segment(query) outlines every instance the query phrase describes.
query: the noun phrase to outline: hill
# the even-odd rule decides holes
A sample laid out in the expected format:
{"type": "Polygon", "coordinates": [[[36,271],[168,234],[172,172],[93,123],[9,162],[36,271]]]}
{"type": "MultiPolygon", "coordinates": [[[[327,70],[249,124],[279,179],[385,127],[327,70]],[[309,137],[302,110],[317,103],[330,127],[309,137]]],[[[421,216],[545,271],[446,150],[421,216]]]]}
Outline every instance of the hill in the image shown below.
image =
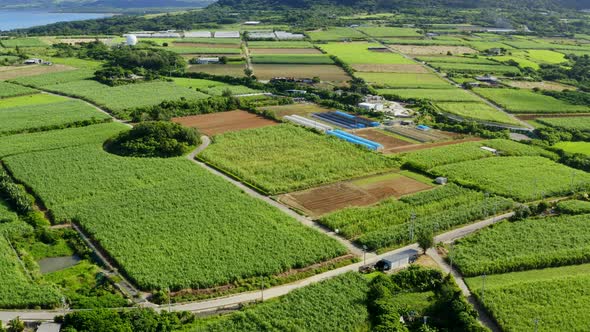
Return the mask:
{"type": "Polygon", "coordinates": [[[204,7],[214,2],[214,0],[123,0],[36,0],[24,2],[20,0],[0,0],[0,9],[12,8],[16,9],[37,8],[61,10],[92,11],[103,11],[106,9],[113,9],[118,10],[160,8],[187,8],[204,7]]]}

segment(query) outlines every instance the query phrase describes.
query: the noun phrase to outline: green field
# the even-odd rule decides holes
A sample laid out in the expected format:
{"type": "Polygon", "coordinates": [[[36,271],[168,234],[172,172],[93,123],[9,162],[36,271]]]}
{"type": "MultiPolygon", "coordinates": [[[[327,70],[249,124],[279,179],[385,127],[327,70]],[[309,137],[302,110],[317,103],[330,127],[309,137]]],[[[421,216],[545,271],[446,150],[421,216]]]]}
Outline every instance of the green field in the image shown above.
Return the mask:
{"type": "Polygon", "coordinates": [[[370,36],[375,37],[419,37],[422,35],[416,31],[418,29],[409,28],[387,27],[359,27],[358,30],[370,36]]]}
{"type": "Polygon", "coordinates": [[[564,54],[558,52],[547,50],[528,50],[527,53],[528,56],[533,59],[543,63],[558,64],[568,61],[565,58],[564,54]]]}
{"type": "Polygon", "coordinates": [[[532,269],[577,264],[590,262],[588,254],[590,247],[590,229],[588,225],[590,215],[571,216],[530,219],[517,222],[503,222],[481,231],[476,234],[457,241],[452,252],[453,261],[457,264],[462,274],[468,276],[475,276],[483,274],[494,274],[532,269]]]}
{"type": "Polygon", "coordinates": [[[61,96],[57,96],[48,94],[40,94],[35,94],[22,96],[3,99],[0,103],[0,109],[9,108],[28,106],[36,106],[43,107],[43,105],[68,101],[69,99],[61,96]]]}
{"type": "Polygon", "coordinates": [[[255,55],[251,57],[252,62],[256,64],[333,64],[333,61],[328,55],[320,54],[298,55],[279,54],[275,55],[255,55]]]}
{"type": "Polygon", "coordinates": [[[323,30],[309,31],[305,33],[313,40],[335,41],[339,41],[345,39],[353,39],[351,40],[365,39],[366,37],[364,34],[357,30],[351,28],[343,27],[330,27],[330,28],[323,30]]]}
{"type": "Polygon", "coordinates": [[[4,39],[0,40],[0,44],[5,47],[8,48],[25,47],[23,48],[34,47],[43,47],[48,46],[48,45],[37,38],[13,38],[11,39],[4,39]]]}
{"type": "Polygon", "coordinates": [[[329,54],[337,56],[341,60],[349,64],[414,64],[416,63],[396,53],[373,51],[369,50],[369,48],[382,48],[383,46],[379,44],[373,43],[357,42],[359,43],[331,43],[318,45],[320,48],[329,54]]]}
{"type": "Polygon", "coordinates": [[[369,317],[366,305],[367,281],[360,274],[349,273],[344,275],[294,291],[284,296],[240,311],[229,315],[198,322],[194,328],[187,329],[187,331],[251,332],[266,331],[355,331],[367,326],[369,317]]]}
{"type": "Polygon", "coordinates": [[[103,141],[128,127],[120,124],[113,123],[69,130],[10,136],[0,142],[0,155],[5,156],[16,150],[16,154],[2,159],[17,178],[30,186],[52,212],[58,221],[75,219],[109,254],[124,273],[142,289],[163,289],[204,288],[235,282],[261,275],[271,276],[296,267],[302,267],[342,255],[347,251],[337,242],[303,225],[262,201],[249,196],[230,183],[181,157],[165,159],[121,157],[104,152],[102,145],[103,141]],[[81,140],[98,141],[98,143],[81,144],[81,140]],[[97,135],[93,130],[99,130],[103,135],[97,135]]]}
{"type": "Polygon", "coordinates": [[[562,213],[569,214],[590,214],[590,201],[572,200],[567,200],[565,201],[560,201],[557,205],[557,210],[562,213]]]}
{"type": "Polygon", "coordinates": [[[528,67],[536,70],[540,69],[540,65],[536,62],[530,60],[520,56],[516,56],[506,55],[504,56],[498,56],[488,57],[489,59],[493,59],[500,62],[506,62],[511,60],[516,62],[519,66],[523,68],[528,67]]]}
{"type": "Polygon", "coordinates": [[[173,78],[174,82],[175,83],[180,86],[188,88],[195,89],[201,92],[214,96],[221,96],[225,90],[231,91],[233,95],[243,94],[256,93],[261,91],[256,90],[240,85],[232,85],[216,81],[201,79],[179,78],[173,78]]]}
{"type": "Polygon", "coordinates": [[[567,130],[571,130],[590,131],[590,117],[565,117],[561,118],[537,118],[536,121],[548,126],[567,130]]]}
{"type": "Polygon", "coordinates": [[[316,134],[300,127],[286,124],[223,134],[213,137],[213,144],[199,156],[206,161],[271,194],[275,194],[303,189],[322,184],[385,171],[397,166],[395,161],[336,138],[316,134]]]}
{"type": "Polygon", "coordinates": [[[21,86],[14,84],[0,81],[0,99],[11,97],[23,96],[38,93],[38,91],[30,88],[21,86]]]}
{"type": "Polygon", "coordinates": [[[590,112],[590,107],[578,105],[573,105],[555,98],[537,93],[529,90],[511,89],[485,88],[475,88],[475,92],[508,110],[515,113],[563,113],[590,112]]]}
{"type": "Polygon", "coordinates": [[[512,207],[513,203],[511,200],[499,197],[486,198],[483,193],[462,188],[452,184],[450,184],[433,190],[403,197],[399,200],[390,199],[370,207],[352,207],[334,213],[322,218],[319,222],[331,229],[336,230],[346,238],[367,246],[372,250],[382,248],[399,247],[403,245],[415,242],[418,234],[422,231],[430,231],[436,234],[441,233],[450,229],[482,219],[496,212],[504,211],[512,207]],[[414,232],[412,232],[411,214],[415,214],[414,227],[414,232]]]}
{"type": "Polygon", "coordinates": [[[164,82],[158,81],[119,86],[111,87],[92,80],[80,80],[56,85],[44,86],[43,88],[56,93],[82,98],[91,102],[112,112],[115,116],[125,119],[129,119],[129,111],[135,108],[146,106],[156,105],[165,100],[178,100],[182,98],[207,98],[205,94],[179,86],[171,82],[164,82]]]}
{"type": "Polygon", "coordinates": [[[498,63],[494,61],[483,58],[476,57],[454,56],[420,56],[416,59],[429,63],[431,62],[436,63],[451,63],[470,64],[493,65],[497,65],[498,63]]]}
{"type": "Polygon", "coordinates": [[[248,48],[262,48],[279,49],[302,48],[313,48],[313,46],[310,42],[306,41],[248,41],[248,48]]]}
{"type": "Polygon", "coordinates": [[[428,62],[430,66],[440,71],[447,72],[475,73],[490,73],[503,74],[510,73],[515,74],[521,72],[517,67],[497,64],[492,65],[486,64],[457,63],[432,62],[428,62]]]}
{"type": "Polygon", "coordinates": [[[467,278],[466,282],[471,290],[475,293],[479,300],[484,297],[484,306],[492,315],[504,331],[532,331],[536,330],[545,332],[560,331],[584,331],[588,329],[588,313],[590,309],[590,264],[581,265],[546,269],[487,276],[485,280],[485,292],[482,291],[483,282],[481,277],[467,278]],[[536,319],[538,322],[536,329],[535,325],[536,319]]]}
{"type": "Polygon", "coordinates": [[[400,88],[411,88],[418,89],[422,88],[427,89],[451,89],[454,87],[437,75],[433,74],[398,73],[379,73],[359,72],[354,75],[363,79],[368,83],[377,87],[400,88]]]}
{"type": "Polygon", "coordinates": [[[554,147],[570,153],[576,153],[580,154],[589,155],[590,157],[590,142],[560,142],[556,144],[555,143],[554,147]]]}
{"type": "Polygon", "coordinates": [[[560,196],[571,193],[573,179],[575,189],[587,189],[590,185],[590,174],[576,170],[542,157],[526,156],[524,157],[507,157],[468,161],[436,167],[431,172],[438,176],[447,176],[449,180],[467,186],[523,201],[529,201],[549,197],[560,196]]]}
{"type": "Polygon", "coordinates": [[[480,41],[476,40],[474,41],[468,41],[467,44],[471,47],[479,51],[483,51],[495,48],[502,48],[510,50],[514,48],[509,45],[505,44],[501,42],[485,41],[480,41]]]}
{"type": "Polygon", "coordinates": [[[0,108],[0,134],[13,133],[43,129],[49,129],[86,122],[104,121],[111,118],[106,114],[102,113],[84,102],[77,100],[67,100],[65,101],[42,105],[34,105],[6,108],[0,108]]]}
{"type": "Polygon", "coordinates": [[[491,152],[481,149],[481,147],[490,147],[496,149],[500,156],[544,156],[557,159],[557,155],[539,148],[504,139],[495,139],[483,141],[468,142],[415,151],[402,154],[401,158],[406,166],[415,169],[426,172],[435,167],[445,165],[495,156],[491,152]]]}
{"type": "Polygon", "coordinates": [[[204,47],[178,47],[177,46],[173,47],[161,48],[175,53],[182,54],[212,54],[233,55],[237,55],[241,54],[241,48],[226,48],[204,47]]]}
{"type": "Polygon", "coordinates": [[[399,99],[408,101],[411,100],[427,100],[441,102],[476,102],[481,100],[480,98],[462,89],[378,89],[377,92],[381,95],[394,95],[399,99]]]}
{"type": "Polygon", "coordinates": [[[466,42],[458,40],[445,40],[423,39],[412,39],[390,38],[380,38],[380,42],[381,41],[386,44],[405,45],[431,46],[466,46],[466,42]]]}
{"type": "Polygon", "coordinates": [[[239,45],[241,43],[241,39],[239,38],[200,38],[196,37],[194,38],[189,38],[175,39],[174,42],[177,43],[193,43],[214,44],[235,44],[239,45]]]}
{"type": "Polygon", "coordinates": [[[42,88],[46,86],[52,85],[72,82],[81,80],[90,79],[94,76],[94,70],[88,69],[81,69],[77,70],[67,71],[64,72],[50,73],[27,77],[18,78],[11,81],[13,81],[25,85],[42,88]]]}
{"type": "Polygon", "coordinates": [[[437,102],[435,105],[444,112],[456,115],[468,119],[490,122],[516,125],[520,125],[520,122],[503,112],[483,102],[437,102]]]}

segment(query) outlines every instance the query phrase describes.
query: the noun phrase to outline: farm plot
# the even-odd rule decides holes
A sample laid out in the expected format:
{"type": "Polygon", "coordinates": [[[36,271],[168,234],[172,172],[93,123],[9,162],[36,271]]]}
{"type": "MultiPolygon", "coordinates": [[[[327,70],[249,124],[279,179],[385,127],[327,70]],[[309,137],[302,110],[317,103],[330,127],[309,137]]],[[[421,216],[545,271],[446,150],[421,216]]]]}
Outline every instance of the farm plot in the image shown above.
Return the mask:
{"type": "Polygon", "coordinates": [[[590,264],[566,267],[550,268],[546,269],[487,276],[485,282],[485,297],[481,277],[467,278],[466,283],[498,323],[503,330],[510,331],[531,331],[536,329],[540,331],[583,331],[589,328],[587,314],[590,309],[590,264]]]}
{"type": "Polygon", "coordinates": [[[349,273],[344,275],[296,290],[276,300],[266,302],[242,310],[233,314],[212,319],[190,331],[207,332],[254,332],[266,330],[283,330],[296,329],[313,332],[336,331],[354,331],[367,327],[369,316],[366,305],[366,301],[368,288],[366,279],[357,273],[349,273]]]}
{"type": "Polygon", "coordinates": [[[462,89],[403,89],[379,89],[377,90],[380,95],[391,95],[396,97],[396,99],[407,101],[418,100],[427,100],[439,102],[476,102],[481,100],[479,97],[462,89]]]}
{"type": "Polygon", "coordinates": [[[431,173],[438,176],[447,176],[450,180],[466,186],[474,187],[486,191],[523,201],[530,201],[549,197],[560,196],[569,193],[573,190],[586,189],[590,186],[590,174],[559,164],[543,157],[527,156],[523,157],[507,157],[468,161],[432,168],[431,173]]]}
{"type": "MultiPolygon", "coordinates": [[[[33,188],[59,221],[75,219],[109,254],[125,273],[142,289],[163,289],[206,288],[218,285],[223,285],[261,275],[268,276],[331,259],[345,253],[345,249],[338,242],[304,226],[265,203],[246,195],[233,185],[182,158],[161,159],[120,157],[105,152],[100,144],[81,145],[55,150],[24,153],[4,158],[6,164],[17,178],[33,188]]],[[[1,141],[0,152],[3,156],[11,148],[9,141],[1,141]]],[[[60,137],[60,131],[44,133],[49,137],[57,136],[65,140],[72,136],[60,137]]],[[[124,130],[121,124],[108,124],[113,128],[124,130]]],[[[10,139],[19,139],[18,134],[10,139]]]]}
{"type": "Polygon", "coordinates": [[[557,205],[557,209],[560,213],[576,215],[577,214],[590,214],[590,201],[572,200],[567,200],[565,201],[560,201],[557,205]]]}
{"type": "Polygon", "coordinates": [[[301,54],[297,55],[289,54],[275,54],[271,55],[255,55],[251,56],[251,61],[255,64],[334,64],[333,60],[327,55],[321,54],[301,54]]]}
{"type": "Polygon", "coordinates": [[[510,55],[498,56],[488,57],[488,59],[492,59],[501,62],[505,63],[509,61],[513,61],[517,63],[520,67],[524,68],[527,67],[531,68],[535,70],[539,70],[540,69],[540,65],[536,62],[528,59],[523,54],[519,56],[510,55]]]}
{"type": "Polygon", "coordinates": [[[504,80],[503,83],[507,84],[512,87],[522,89],[529,89],[531,90],[537,88],[537,89],[553,91],[562,91],[567,89],[570,90],[575,90],[575,87],[556,82],[546,81],[535,82],[533,81],[508,81],[504,80]]]}
{"type": "Polygon", "coordinates": [[[256,64],[253,66],[254,74],[259,80],[269,80],[275,77],[284,77],[307,78],[320,77],[321,81],[341,82],[345,82],[351,79],[346,72],[336,65],[324,65],[302,64],[256,64]]]}
{"type": "Polygon", "coordinates": [[[27,106],[38,106],[55,103],[64,102],[70,99],[60,96],[38,93],[38,94],[28,95],[16,97],[7,98],[3,99],[0,103],[0,109],[27,106]]]}
{"type": "Polygon", "coordinates": [[[406,153],[401,156],[405,166],[411,168],[426,172],[435,167],[445,165],[466,161],[490,157],[495,156],[491,152],[481,149],[481,147],[490,147],[496,149],[499,155],[506,156],[543,156],[557,158],[557,155],[539,148],[504,139],[495,139],[491,140],[467,142],[406,153]]]}
{"type": "Polygon", "coordinates": [[[571,130],[590,131],[590,117],[550,117],[546,118],[538,118],[535,120],[545,125],[553,127],[567,130],[571,130]]]}
{"type": "Polygon", "coordinates": [[[286,54],[295,55],[319,55],[323,53],[315,48],[255,48],[249,50],[249,54],[257,56],[260,55],[273,55],[277,54],[282,55],[286,54]]]}
{"type": "Polygon", "coordinates": [[[224,76],[229,76],[240,77],[245,76],[244,70],[245,66],[242,64],[211,64],[209,65],[201,64],[199,65],[192,65],[188,67],[188,72],[201,72],[213,75],[224,76]]]}
{"type": "Polygon", "coordinates": [[[417,60],[429,63],[431,62],[436,63],[452,63],[469,64],[492,65],[497,65],[498,63],[494,61],[483,58],[476,57],[470,56],[472,57],[454,56],[419,56],[417,60]]]}
{"type": "Polygon", "coordinates": [[[516,125],[521,125],[519,121],[505,113],[483,102],[437,102],[435,105],[442,111],[448,113],[467,119],[472,119],[478,121],[491,122],[496,123],[516,125]]]}
{"type": "Polygon", "coordinates": [[[402,73],[377,73],[361,72],[354,75],[377,87],[396,88],[417,88],[440,89],[450,89],[454,87],[435,74],[424,74],[402,73]]]}
{"type": "Polygon", "coordinates": [[[496,64],[492,65],[485,64],[455,63],[443,63],[445,62],[438,63],[434,62],[430,62],[429,65],[439,71],[444,72],[476,73],[516,74],[520,72],[519,68],[512,66],[496,64]]]}
{"type": "Polygon", "coordinates": [[[5,82],[0,81],[0,99],[11,97],[14,97],[28,95],[34,94],[39,92],[38,91],[33,89],[5,82]]]}
{"type": "Polygon", "coordinates": [[[204,160],[271,194],[283,193],[350,178],[382,172],[397,167],[396,162],[385,157],[332,137],[320,135],[299,127],[286,124],[214,136],[214,143],[199,156],[204,160]]]}
{"type": "Polygon", "coordinates": [[[531,58],[542,63],[559,64],[567,61],[564,54],[557,52],[549,50],[529,50],[525,53],[531,58]]]}
{"type": "Polygon", "coordinates": [[[497,41],[489,41],[471,40],[473,41],[468,41],[467,44],[472,48],[478,51],[482,51],[482,52],[487,50],[496,48],[499,49],[505,49],[510,50],[514,49],[513,47],[504,43],[497,41]]]}
{"type": "Polygon", "coordinates": [[[389,73],[387,72],[396,73],[431,73],[426,67],[416,64],[355,64],[351,66],[354,70],[362,72],[368,72],[389,73]]]}
{"type": "Polygon", "coordinates": [[[181,87],[171,82],[151,82],[111,87],[92,80],[83,80],[54,85],[45,86],[44,89],[54,92],[81,98],[89,101],[99,106],[109,110],[116,116],[123,119],[129,119],[129,111],[135,108],[154,105],[166,100],[177,100],[183,98],[191,98],[195,99],[208,97],[207,95],[200,92],[181,87]]]}
{"type": "Polygon", "coordinates": [[[254,114],[239,110],[234,111],[199,115],[183,117],[173,118],[172,121],[183,125],[189,127],[197,128],[203,134],[210,136],[232,131],[237,131],[246,129],[257,128],[275,125],[278,123],[254,114]]]}
{"type": "Polygon", "coordinates": [[[66,83],[82,80],[91,79],[94,75],[94,71],[89,69],[77,69],[73,70],[64,72],[43,74],[27,77],[21,77],[11,80],[13,82],[24,85],[29,86],[40,88],[51,85],[66,83]]]}
{"type": "Polygon", "coordinates": [[[587,155],[590,155],[590,142],[560,142],[556,144],[555,143],[554,147],[570,153],[575,153],[587,155]]]}
{"type": "Polygon", "coordinates": [[[471,48],[464,46],[447,46],[443,45],[431,46],[409,45],[403,45],[396,44],[389,46],[396,51],[404,54],[420,56],[423,55],[446,55],[450,53],[453,54],[473,54],[478,52],[471,48]]]}
{"type": "Polygon", "coordinates": [[[421,35],[416,29],[408,28],[386,27],[359,27],[358,30],[370,36],[375,37],[420,37],[421,35]]]}
{"type": "Polygon", "coordinates": [[[4,39],[0,40],[0,44],[6,48],[14,48],[19,47],[23,48],[34,47],[42,47],[49,46],[41,40],[37,38],[13,38],[11,39],[4,39]]]}
{"type": "Polygon", "coordinates": [[[452,184],[432,190],[403,197],[399,200],[389,199],[371,207],[352,207],[323,217],[319,222],[334,230],[338,229],[340,234],[372,249],[397,247],[415,241],[417,235],[422,231],[431,231],[436,234],[455,227],[475,221],[511,208],[513,203],[511,200],[499,197],[492,197],[486,198],[483,193],[459,187],[452,184]],[[416,216],[412,222],[412,215],[416,216]]]}
{"type": "Polygon", "coordinates": [[[590,262],[588,251],[590,247],[590,215],[579,215],[528,219],[517,222],[502,222],[468,237],[457,241],[451,254],[452,260],[456,262],[462,274],[469,276],[475,276],[483,274],[493,274],[584,263],[590,262]]]}
{"type": "Polygon", "coordinates": [[[58,128],[64,126],[108,120],[110,116],[100,112],[84,102],[77,100],[69,100],[56,103],[46,104],[41,106],[34,105],[6,108],[0,107],[0,135],[10,133],[58,128]]]}
{"type": "Polygon", "coordinates": [[[270,106],[262,107],[259,109],[270,111],[274,113],[277,118],[281,118],[285,116],[292,115],[308,116],[314,113],[321,113],[330,111],[334,111],[327,108],[322,107],[316,104],[309,104],[296,104],[288,105],[270,106]]]}
{"type": "Polygon", "coordinates": [[[313,49],[313,45],[309,42],[305,41],[248,41],[248,48],[252,50],[253,49],[313,49]]]}
{"type": "Polygon", "coordinates": [[[318,45],[320,48],[329,54],[337,56],[341,60],[351,65],[364,64],[373,65],[388,64],[416,64],[416,63],[400,55],[387,50],[383,50],[383,45],[375,43],[358,42],[356,43],[331,43],[318,45]],[[370,50],[371,48],[376,50],[370,50]]]}
{"type": "Polygon", "coordinates": [[[359,136],[381,144],[383,148],[382,152],[386,153],[390,153],[393,149],[404,146],[412,145],[414,143],[408,139],[402,139],[401,137],[397,137],[391,133],[386,132],[378,129],[365,129],[361,130],[354,130],[354,135],[359,136]]]}
{"type": "Polygon", "coordinates": [[[256,93],[260,91],[249,88],[245,86],[239,85],[234,85],[223,83],[218,81],[214,81],[202,79],[178,78],[173,78],[173,80],[176,84],[180,86],[185,87],[192,89],[214,96],[219,96],[223,95],[223,92],[228,90],[234,95],[256,93]]]}
{"type": "Polygon", "coordinates": [[[375,176],[323,186],[304,191],[296,192],[278,196],[280,201],[296,209],[303,211],[308,215],[316,218],[327,213],[353,206],[365,206],[374,204],[390,197],[394,197],[398,198],[402,196],[430,189],[432,186],[402,175],[398,173],[387,173],[387,174],[375,176]]]}
{"type": "Polygon", "coordinates": [[[313,40],[334,41],[339,41],[345,39],[349,39],[356,40],[365,39],[366,37],[364,34],[357,30],[351,28],[343,27],[332,27],[323,30],[309,31],[305,33],[313,40]]]}
{"type": "Polygon", "coordinates": [[[420,39],[398,38],[382,38],[379,40],[386,44],[393,45],[423,46],[425,47],[430,46],[464,46],[466,43],[462,40],[448,40],[426,39],[420,39]]]}
{"type": "Polygon", "coordinates": [[[387,131],[415,141],[422,142],[432,142],[451,139],[453,137],[451,133],[434,130],[424,131],[417,129],[413,127],[401,126],[392,126],[384,129],[387,131]]]}
{"type": "Polygon", "coordinates": [[[5,67],[4,70],[0,70],[0,81],[4,80],[8,80],[17,79],[23,77],[34,76],[43,74],[54,73],[76,70],[76,68],[64,65],[56,64],[50,66],[33,65],[31,66],[5,67]]]}
{"type": "Polygon", "coordinates": [[[514,113],[565,113],[590,112],[590,108],[586,106],[574,105],[568,103],[554,98],[527,90],[509,89],[477,88],[473,90],[480,95],[490,100],[496,104],[514,113]]]}
{"type": "Polygon", "coordinates": [[[227,55],[241,55],[241,48],[215,47],[197,47],[185,46],[179,47],[175,46],[173,47],[168,47],[163,49],[176,53],[181,54],[204,54],[227,55]]]}

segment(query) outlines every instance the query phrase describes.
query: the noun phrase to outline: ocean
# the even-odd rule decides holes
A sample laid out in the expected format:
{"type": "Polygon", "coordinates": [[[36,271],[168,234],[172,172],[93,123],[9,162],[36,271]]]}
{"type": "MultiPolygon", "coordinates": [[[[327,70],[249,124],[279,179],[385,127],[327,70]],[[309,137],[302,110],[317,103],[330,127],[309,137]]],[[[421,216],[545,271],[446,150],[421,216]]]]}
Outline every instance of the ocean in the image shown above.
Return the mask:
{"type": "Polygon", "coordinates": [[[14,29],[25,28],[42,25],[65,21],[69,21],[93,19],[108,17],[112,16],[112,14],[89,13],[54,13],[45,11],[21,10],[0,10],[0,31],[5,31],[14,29]]]}

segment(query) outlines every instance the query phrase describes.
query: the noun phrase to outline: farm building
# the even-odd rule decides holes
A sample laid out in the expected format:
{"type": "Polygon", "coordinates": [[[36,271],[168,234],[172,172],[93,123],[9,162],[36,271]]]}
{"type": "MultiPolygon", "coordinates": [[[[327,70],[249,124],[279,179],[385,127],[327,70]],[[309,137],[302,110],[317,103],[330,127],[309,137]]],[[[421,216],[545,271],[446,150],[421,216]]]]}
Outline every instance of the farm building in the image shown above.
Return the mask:
{"type": "Polygon", "coordinates": [[[218,57],[199,57],[201,58],[197,58],[196,63],[199,64],[216,64],[220,63],[220,58],[218,57]]]}
{"type": "Polygon", "coordinates": [[[275,39],[275,35],[274,32],[270,31],[249,31],[248,34],[248,39],[253,40],[260,40],[275,39]]]}
{"type": "Polygon", "coordinates": [[[181,34],[180,33],[175,31],[176,30],[168,30],[166,31],[141,31],[131,32],[127,34],[124,34],[123,37],[126,37],[130,35],[134,35],[138,38],[180,38],[181,34]]]}
{"type": "Polygon", "coordinates": [[[285,116],[283,119],[296,124],[309,128],[315,129],[323,132],[327,132],[333,130],[333,128],[329,126],[313,120],[297,115],[288,115],[290,116],[285,116]]]}
{"type": "Polygon", "coordinates": [[[240,36],[240,32],[238,31],[216,31],[214,34],[214,38],[239,38],[240,36]]]}
{"type": "Polygon", "coordinates": [[[262,22],[258,21],[247,21],[242,24],[246,25],[258,25],[262,22]]]}
{"type": "Polygon", "coordinates": [[[483,76],[479,76],[475,77],[475,79],[481,82],[483,82],[493,84],[498,84],[500,81],[497,77],[489,75],[485,75],[483,76]]]}
{"type": "Polygon", "coordinates": [[[30,65],[39,64],[43,63],[43,60],[38,58],[31,58],[33,59],[28,59],[24,61],[25,66],[26,65],[30,65]]]}
{"type": "Polygon", "coordinates": [[[446,184],[448,183],[448,179],[445,177],[437,177],[435,180],[436,183],[441,185],[446,184]]]}
{"type": "Polygon", "coordinates": [[[209,31],[187,31],[189,32],[184,32],[184,37],[187,38],[210,38],[212,37],[212,33],[209,31]]]}
{"type": "Polygon", "coordinates": [[[302,34],[294,34],[289,32],[281,31],[276,31],[275,34],[277,39],[282,40],[300,40],[305,38],[306,37],[302,34]]]}
{"type": "Polygon", "coordinates": [[[372,103],[364,102],[358,104],[358,107],[369,111],[383,111],[384,107],[384,105],[380,103],[372,103]]]}

